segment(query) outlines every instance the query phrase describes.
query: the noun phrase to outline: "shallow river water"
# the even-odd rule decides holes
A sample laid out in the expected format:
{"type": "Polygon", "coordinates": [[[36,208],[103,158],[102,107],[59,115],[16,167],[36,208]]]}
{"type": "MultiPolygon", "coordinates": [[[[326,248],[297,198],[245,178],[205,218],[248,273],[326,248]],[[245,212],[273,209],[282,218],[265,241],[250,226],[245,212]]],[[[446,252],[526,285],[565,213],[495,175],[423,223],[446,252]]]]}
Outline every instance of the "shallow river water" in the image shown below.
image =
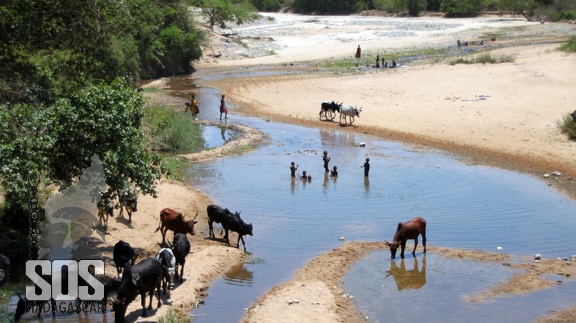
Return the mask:
{"type": "MultiPolygon", "coordinates": [[[[571,239],[576,223],[576,203],[552,189],[539,179],[514,172],[482,166],[472,166],[438,151],[427,150],[362,135],[352,135],[338,130],[329,131],[278,123],[241,115],[232,106],[227,123],[241,123],[256,128],[270,136],[269,143],[250,153],[191,165],[186,171],[186,182],[213,197],[214,202],[233,211],[241,211],[244,220],[254,224],[254,236],[245,239],[250,258],[245,264],[238,266],[210,287],[205,303],[191,313],[195,320],[206,322],[238,322],[244,315],[246,309],[269,289],[290,279],[297,269],[316,256],[338,246],[340,236],[347,240],[370,241],[391,240],[398,222],[422,215],[427,221],[428,245],[525,255],[542,254],[545,258],[568,257],[575,252],[571,239]],[[331,158],[330,167],[338,165],[339,177],[333,178],[325,175],[321,155],[325,149],[331,158]],[[289,169],[291,160],[299,165],[299,173],[304,170],[313,177],[310,182],[291,179],[289,169]],[[371,165],[369,178],[365,178],[361,166],[368,155],[371,165]]],[[[399,291],[392,277],[384,278],[392,265],[388,252],[376,252],[357,264],[344,279],[346,289],[353,295],[360,309],[375,322],[386,321],[394,313],[402,322],[431,321],[460,321],[472,314],[480,321],[492,320],[504,314],[508,321],[526,321],[562,307],[568,294],[574,291],[574,283],[526,296],[507,297],[503,300],[475,303],[466,302],[465,297],[474,295],[513,273],[499,266],[444,259],[432,253],[427,255],[426,284],[419,289],[399,291]],[[458,302],[458,311],[454,310],[454,302],[458,302]],[[397,316],[408,311],[410,316],[397,316]],[[413,303],[421,304],[408,310],[413,303]],[[547,302],[540,301],[543,294],[547,302]]],[[[218,90],[207,88],[199,90],[205,103],[217,107],[218,90]]],[[[414,258],[409,254],[405,260],[410,271],[413,267],[414,258]]],[[[215,107],[205,118],[219,118],[215,107]]],[[[418,248],[417,257],[420,262],[423,255],[418,248]]],[[[356,123],[361,127],[361,117],[356,123]]]]}

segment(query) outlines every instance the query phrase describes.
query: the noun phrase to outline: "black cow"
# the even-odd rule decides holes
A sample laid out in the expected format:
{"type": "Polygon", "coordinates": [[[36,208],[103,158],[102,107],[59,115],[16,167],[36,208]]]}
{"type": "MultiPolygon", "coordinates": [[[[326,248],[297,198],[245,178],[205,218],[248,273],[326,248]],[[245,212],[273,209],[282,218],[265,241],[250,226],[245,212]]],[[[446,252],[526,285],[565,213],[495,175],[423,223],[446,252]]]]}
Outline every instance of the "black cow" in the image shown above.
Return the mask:
{"type": "Polygon", "coordinates": [[[129,264],[134,265],[135,261],[138,256],[134,250],[129,243],[119,240],[115,245],[113,251],[113,259],[116,265],[118,277],[120,277],[120,274],[126,263],[131,263],[129,264]]]}
{"type": "Polygon", "coordinates": [[[9,258],[1,254],[0,255],[0,287],[8,280],[8,276],[10,265],[11,263],[9,258]]]}
{"type": "Polygon", "coordinates": [[[186,257],[190,252],[191,246],[185,234],[179,233],[174,238],[172,245],[172,251],[176,259],[175,272],[175,278],[177,279],[179,278],[181,284],[183,281],[183,273],[186,257]],[[178,266],[181,266],[180,275],[178,273],[178,266]]]}
{"type": "Polygon", "coordinates": [[[234,215],[227,215],[222,224],[224,228],[225,232],[224,238],[229,247],[230,245],[228,231],[233,231],[238,233],[237,249],[239,246],[240,239],[242,242],[244,247],[244,251],[246,251],[245,243],[243,237],[244,235],[248,235],[253,236],[253,231],[252,233],[253,228],[252,223],[246,224],[240,217],[238,213],[234,215]]]}
{"type": "Polygon", "coordinates": [[[117,295],[121,282],[121,278],[115,278],[105,283],[104,288],[104,301],[107,301],[111,294],[113,293],[117,295]]]}
{"type": "Polygon", "coordinates": [[[174,279],[176,264],[176,259],[171,249],[169,248],[163,248],[157,253],[156,257],[162,265],[163,269],[163,294],[166,295],[168,290],[168,299],[170,296],[170,289],[174,287],[174,279]]]}
{"type": "Polygon", "coordinates": [[[209,229],[209,237],[215,240],[215,235],[213,229],[213,224],[214,222],[222,224],[227,217],[237,215],[235,216],[240,217],[240,212],[233,213],[226,208],[226,209],[216,205],[209,205],[207,208],[208,219],[209,229]]]}
{"type": "Polygon", "coordinates": [[[145,305],[146,297],[147,292],[150,298],[148,308],[150,311],[152,308],[152,302],[154,291],[156,288],[158,301],[157,308],[161,307],[160,293],[162,277],[162,266],[158,260],[152,257],[145,259],[133,266],[128,262],[124,268],[124,273],[119,286],[117,298],[113,300],[113,309],[115,313],[115,322],[125,322],[126,311],[129,304],[140,294],[141,299],[141,303],[143,310],[142,316],[147,317],[147,309],[145,305]]]}
{"type": "MultiPolygon", "coordinates": [[[[19,323],[21,317],[26,311],[27,307],[33,308],[37,313],[37,317],[39,318],[41,317],[42,309],[46,303],[50,302],[50,307],[52,310],[52,317],[54,318],[56,314],[55,310],[57,305],[56,306],[56,301],[52,298],[48,301],[29,301],[26,297],[22,297],[20,293],[15,292],[19,299],[16,306],[16,310],[14,316],[14,320],[19,323]]],[[[44,279],[47,280],[46,278],[51,276],[44,277],[44,279]]],[[[51,280],[48,281],[51,283],[51,280]]]]}
{"type": "Polygon", "coordinates": [[[341,103],[335,103],[334,101],[328,102],[330,101],[323,101],[321,105],[321,109],[319,115],[321,120],[323,114],[325,118],[325,120],[331,119],[329,120],[332,120],[336,117],[336,112],[339,112],[342,105],[341,103]]]}

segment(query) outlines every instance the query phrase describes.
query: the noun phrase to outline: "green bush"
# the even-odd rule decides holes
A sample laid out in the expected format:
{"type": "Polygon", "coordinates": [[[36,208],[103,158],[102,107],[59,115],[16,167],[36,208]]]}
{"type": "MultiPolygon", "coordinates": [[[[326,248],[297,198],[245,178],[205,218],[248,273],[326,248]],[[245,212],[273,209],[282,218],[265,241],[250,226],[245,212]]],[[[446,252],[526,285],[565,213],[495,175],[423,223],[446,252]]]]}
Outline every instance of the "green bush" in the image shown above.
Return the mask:
{"type": "Polygon", "coordinates": [[[567,114],[563,116],[562,122],[559,123],[559,128],[562,133],[566,133],[571,140],[575,140],[576,138],[576,124],[573,119],[571,115],[568,113],[567,114]]]}
{"type": "Polygon", "coordinates": [[[556,13],[556,14],[554,17],[554,21],[571,20],[572,20],[576,19],[576,11],[565,9],[556,13]]]}
{"type": "Polygon", "coordinates": [[[148,147],[154,151],[171,152],[195,152],[200,151],[204,148],[205,144],[202,134],[202,127],[197,123],[193,121],[191,115],[186,115],[169,107],[159,104],[154,104],[146,108],[144,119],[144,128],[148,147]]]}
{"type": "Polygon", "coordinates": [[[559,49],[563,51],[570,52],[576,52],[576,36],[573,36],[567,43],[561,46],[560,47],[559,49]]]}

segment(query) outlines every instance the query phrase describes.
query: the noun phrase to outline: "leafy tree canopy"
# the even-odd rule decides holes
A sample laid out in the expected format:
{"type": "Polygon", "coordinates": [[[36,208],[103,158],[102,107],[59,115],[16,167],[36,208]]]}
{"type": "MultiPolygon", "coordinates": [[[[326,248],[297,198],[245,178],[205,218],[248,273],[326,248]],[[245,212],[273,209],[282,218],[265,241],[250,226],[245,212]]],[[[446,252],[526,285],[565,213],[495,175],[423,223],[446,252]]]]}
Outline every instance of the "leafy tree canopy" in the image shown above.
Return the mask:
{"type": "Polygon", "coordinates": [[[210,29],[213,30],[216,25],[222,28],[226,28],[226,23],[231,22],[241,24],[251,22],[258,18],[258,13],[253,5],[249,1],[237,0],[236,1],[230,0],[194,0],[194,5],[200,8],[202,14],[208,23],[210,29]]]}
{"type": "Polygon", "coordinates": [[[38,188],[50,186],[65,188],[75,182],[83,169],[89,167],[94,154],[102,161],[109,196],[114,197],[119,192],[136,189],[145,194],[155,194],[155,183],[160,177],[161,158],[145,149],[142,128],[144,100],[141,92],[134,86],[134,82],[142,78],[188,73],[193,70],[191,62],[201,56],[200,44],[205,38],[191,19],[186,4],[179,0],[5,0],[0,3],[0,115],[0,181],[5,197],[3,221],[11,228],[26,232],[31,200],[39,200],[38,188]]]}

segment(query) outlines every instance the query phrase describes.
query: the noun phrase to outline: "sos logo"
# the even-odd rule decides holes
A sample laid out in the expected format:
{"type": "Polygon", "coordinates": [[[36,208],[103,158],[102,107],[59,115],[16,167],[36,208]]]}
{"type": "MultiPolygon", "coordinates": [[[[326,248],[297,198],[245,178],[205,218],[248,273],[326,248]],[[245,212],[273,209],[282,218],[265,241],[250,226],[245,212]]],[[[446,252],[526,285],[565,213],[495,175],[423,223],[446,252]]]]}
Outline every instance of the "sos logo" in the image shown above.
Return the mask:
{"type": "Polygon", "coordinates": [[[30,301],[47,301],[51,299],[56,299],[64,301],[73,301],[79,299],[83,301],[101,301],[104,296],[104,285],[93,276],[104,274],[104,260],[82,260],[78,261],[74,260],[29,260],[26,264],[26,275],[35,284],[32,286],[26,286],[26,298],[30,301]],[[79,287],[79,276],[86,283],[79,287]],[[40,266],[40,274],[35,270],[40,266]]]}

